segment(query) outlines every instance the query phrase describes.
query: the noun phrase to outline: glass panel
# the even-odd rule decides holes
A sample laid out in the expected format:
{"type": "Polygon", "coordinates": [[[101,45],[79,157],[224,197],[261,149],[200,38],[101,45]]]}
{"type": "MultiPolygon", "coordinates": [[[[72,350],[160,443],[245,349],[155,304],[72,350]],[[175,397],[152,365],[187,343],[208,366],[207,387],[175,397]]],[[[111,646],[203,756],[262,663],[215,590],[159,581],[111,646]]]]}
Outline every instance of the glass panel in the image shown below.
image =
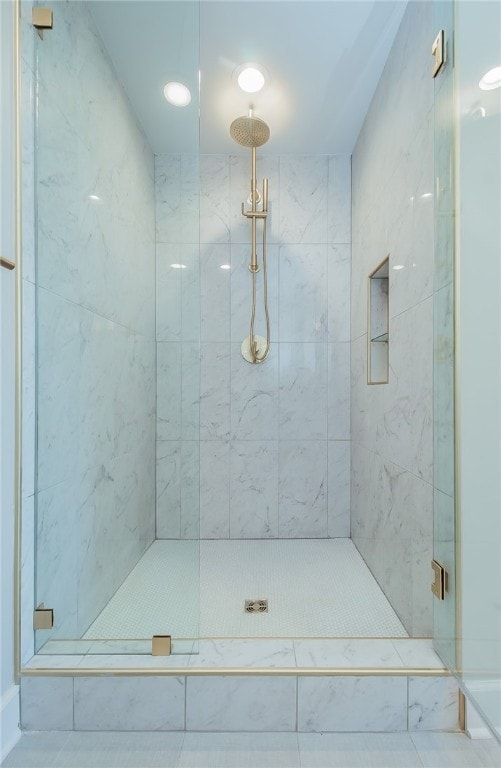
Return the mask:
{"type": "Polygon", "coordinates": [[[456,6],[456,31],[457,95],[459,122],[459,254],[461,279],[459,297],[460,391],[461,535],[461,584],[460,667],[465,688],[491,725],[501,737],[501,430],[501,238],[500,221],[501,197],[501,5],[489,2],[458,2],[456,6]]]}
{"type": "Polygon", "coordinates": [[[455,612],[456,608],[455,589],[454,455],[454,228],[453,123],[454,119],[453,98],[453,2],[434,3],[434,32],[444,29],[446,41],[446,62],[434,80],[434,117],[435,217],[434,309],[434,558],[447,570],[448,582],[444,600],[434,599],[434,643],[437,651],[448,666],[455,669],[455,612]]]}
{"type": "Polygon", "coordinates": [[[152,635],[172,635],[174,653],[195,651],[199,618],[199,312],[198,157],[198,40],[199,10],[197,2],[56,2],[51,3],[55,25],[37,44],[38,100],[36,150],[37,229],[37,481],[36,600],[54,611],[54,627],[36,631],[36,650],[48,653],[150,653],[152,635]],[[167,79],[184,80],[191,91],[191,103],[183,111],[165,102],[161,90],[167,79]],[[176,195],[165,198],[165,175],[177,177],[176,195]],[[175,159],[168,169],[162,161],[167,141],[175,159]],[[140,106],[144,95],[157,114],[152,117],[140,106]],[[159,81],[143,78],[145,72],[154,70],[159,81]],[[149,45],[137,45],[139,32],[149,45]]]}

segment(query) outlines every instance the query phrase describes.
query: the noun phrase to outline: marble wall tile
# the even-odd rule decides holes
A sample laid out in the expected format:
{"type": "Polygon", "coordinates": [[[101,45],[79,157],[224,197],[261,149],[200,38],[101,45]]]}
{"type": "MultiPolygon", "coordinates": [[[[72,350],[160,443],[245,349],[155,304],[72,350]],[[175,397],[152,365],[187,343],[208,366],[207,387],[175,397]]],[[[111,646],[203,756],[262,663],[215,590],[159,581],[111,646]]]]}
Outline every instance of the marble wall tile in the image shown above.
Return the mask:
{"type": "Polygon", "coordinates": [[[433,344],[434,350],[434,358],[433,362],[434,372],[433,454],[434,458],[434,484],[437,489],[450,496],[454,495],[454,404],[451,395],[454,385],[454,350],[453,309],[454,297],[453,284],[449,284],[436,291],[433,298],[433,310],[435,319],[433,344]]]}
{"type": "Polygon", "coordinates": [[[395,648],[390,640],[372,638],[367,640],[361,639],[337,639],[327,640],[321,639],[295,640],[294,645],[298,667],[377,667],[396,668],[404,666],[395,648]]]}
{"type": "Polygon", "coordinates": [[[318,343],[280,343],[279,399],[279,432],[281,440],[294,440],[299,436],[304,440],[318,440],[327,439],[327,345],[318,343]]]}
{"type": "Polygon", "coordinates": [[[350,342],[350,293],[351,271],[351,247],[348,243],[343,245],[333,245],[329,247],[328,256],[328,336],[330,342],[350,342]]]}
{"type": "Polygon", "coordinates": [[[155,155],[155,193],[156,237],[158,243],[197,243],[199,239],[199,159],[197,155],[178,154],[155,155]]]}
{"type": "Polygon", "coordinates": [[[181,407],[182,377],[181,362],[182,348],[180,343],[172,342],[157,343],[157,429],[157,440],[179,440],[181,436],[181,407]]]}
{"type": "Polygon", "coordinates": [[[230,399],[231,433],[232,439],[241,440],[278,440],[278,354],[270,355],[264,363],[253,365],[248,363],[241,355],[239,343],[231,343],[231,394],[230,399]]]}
{"type": "Polygon", "coordinates": [[[34,653],[33,611],[36,606],[35,599],[35,581],[34,574],[35,552],[35,511],[34,507],[35,497],[34,495],[22,498],[22,511],[21,522],[22,526],[21,537],[21,657],[21,664],[27,663],[34,653]]]}
{"type": "Polygon", "coordinates": [[[200,344],[192,342],[183,342],[181,346],[181,435],[184,440],[198,440],[200,435],[200,393],[201,375],[200,344]]]}
{"type": "MultiPolygon", "coordinates": [[[[93,89],[93,106],[102,98],[107,107],[105,125],[101,119],[99,139],[89,137],[93,127],[74,115],[68,105],[60,114],[55,101],[57,88],[41,89],[39,115],[37,179],[38,232],[37,275],[38,284],[129,328],[149,336],[154,335],[155,254],[154,225],[153,157],[129,110],[128,103],[118,98],[110,100],[90,82],[81,86],[93,89]],[[65,217],[53,215],[64,203],[65,217]],[[136,263],[140,256],[142,269],[131,269],[130,265],[136,263]],[[117,143],[116,124],[123,126],[117,143]],[[128,196],[123,190],[132,190],[128,196]]],[[[112,83],[112,92],[126,95],[112,83]]],[[[90,21],[82,18],[82,26],[90,21]]]]}
{"type": "Polygon", "coordinates": [[[404,665],[410,668],[416,668],[420,667],[427,668],[443,669],[444,665],[438,655],[433,649],[433,640],[425,639],[416,639],[406,638],[404,639],[393,639],[392,642],[404,665]]]}
{"type": "Polygon", "coordinates": [[[21,727],[27,731],[38,731],[73,730],[73,678],[57,677],[31,677],[27,676],[21,678],[21,727]]]}
{"type": "Polygon", "coordinates": [[[23,40],[22,45],[21,76],[21,113],[22,117],[21,128],[22,154],[22,207],[23,279],[35,283],[35,162],[34,158],[35,144],[35,104],[34,43],[31,22],[28,35],[25,23],[22,27],[23,40]]]}
{"type": "Polygon", "coordinates": [[[296,727],[296,678],[267,678],[262,677],[187,677],[186,720],[186,730],[191,731],[253,731],[257,732],[276,731],[294,731],[296,727]]]}
{"type": "Polygon", "coordinates": [[[280,156],[280,237],[282,242],[295,244],[300,243],[326,243],[328,239],[327,209],[329,157],[317,155],[305,156],[294,156],[280,156]]]}
{"type": "Polygon", "coordinates": [[[327,258],[328,248],[324,245],[284,245],[280,248],[279,317],[279,340],[290,342],[325,341],[327,337],[328,288],[327,283],[327,258]]]}
{"type": "Polygon", "coordinates": [[[180,534],[182,539],[200,539],[200,440],[182,440],[181,445],[181,484],[180,507],[181,527],[180,534]]]}
{"type": "Polygon", "coordinates": [[[33,495],[35,488],[35,425],[36,393],[35,382],[36,372],[35,363],[36,345],[35,294],[36,290],[33,283],[23,280],[22,285],[23,307],[22,354],[22,384],[23,390],[22,399],[22,498],[33,495]]]}
{"type": "Polygon", "coordinates": [[[202,342],[201,349],[200,423],[200,436],[202,440],[228,439],[230,435],[230,382],[231,348],[230,344],[215,345],[202,342]]]}
{"type": "Polygon", "coordinates": [[[205,539],[222,539],[229,538],[230,512],[230,447],[228,442],[203,440],[200,444],[200,529],[201,537],[205,539]]]}
{"type": "Polygon", "coordinates": [[[230,237],[230,157],[222,155],[201,155],[200,160],[200,243],[229,243],[230,237]]]}
{"type": "Polygon", "coordinates": [[[343,731],[347,732],[356,731],[391,732],[407,730],[407,682],[406,678],[390,677],[365,677],[307,678],[298,678],[298,731],[343,731]]]}
{"type": "Polygon", "coordinates": [[[328,436],[329,440],[347,440],[351,439],[350,418],[350,343],[335,343],[328,345],[328,436]]]}
{"type": "Polygon", "coordinates": [[[55,615],[54,629],[49,633],[38,633],[35,639],[36,648],[51,637],[75,637],[77,632],[78,550],[78,529],[76,512],[74,503],[75,491],[71,482],[63,482],[43,491],[39,491],[36,521],[36,579],[35,598],[36,604],[44,603],[53,608],[55,615]]]}
{"type": "Polygon", "coordinates": [[[352,476],[351,493],[352,505],[351,532],[353,540],[409,633],[419,636],[425,636],[431,632],[432,600],[424,588],[432,544],[432,487],[400,467],[383,459],[379,454],[368,451],[353,442],[352,451],[352,476]],[[413,605],[414,579],[416,583],[416,606],[413,605]]]}
{"type": "Polygon", "coordinates": [[[378,423],[375,432],[376,442],[374,447],[386,456],[428,482],[432,483],[433,465],[433,428],[432,405],[433,381],[433,301],[431,297],[390,321],[390,329],[392,354],[389,384],[381,388],[382,397],[378,423]]]}
{"type": "Polygon", "coordinates": [[[181,245],[182,264],[186,267],[181,270],[181,339],[186,342],[192,342],[201,341],[201,269],[200,244],[181,245]]]}
{"type": "Polygon", "coordinates": [[[209,668],[245,668],[254,667],[263,668],[267,667],[290,668],[296,668],[296,660],[293,640],[247,639],[240,638],[236,640],[200,640],[198,654],[191,655],[189,666],[196,668],[204,667],[209,668]]]}
{"type": "Polygon", "coordinates": [[[432,540],[430,524],[433,516],[431,491],[433,461],[432,384],[433,349],[432,330],[434,173],[433,89],[421,53],[434,35],[432,7],[424,3],[408,4],[354,151],[352,165],[352,206],[353,222],[351,308],[352,359],[351,366],[351,432],[352,436],[351,525],[353,539],[410,634],[422,635],[431,632],[432,599],[425,581],[432,540]],[[387,253],[390,257],[389,294],[390,319],[389,338],[389,383],[381,386],[366,386],[367,275],[387,253]],[[388,129],[387,114],[397,114],[396,122],[388,129]],[[412,39],[412,52],[406,47],[412,39]]]}
{"type": "MultiPolygon", "coordinates": [[[[271,442],[276,457],[279,440],[326,440],[328,436],[327,368],[328,310],[331,305],[331,337],[349,340],[349,231],[350,163],[347,157],[308,156],[298,157],[258,156],[258,175],[266,175],[270,181],[270,214],[268,232],[268,295],[270,312],[272,351],[264,366],[250,366],[240,356],[240,345],[249,331],[252,283],[248,269],[250,230],[239,209],[248,186],[249,158],[246,154],[230,156],[214,155],[201,157],[201,226],[200,283],[196,279],[197,253],[194,247],[192,257],[183,231],[175,242],[164,227],[156,251],[163,260],[157,302],[162,303],[157,318],[157,338],[196,342],[197,293],[200,289],[201,356],[200,363],[200,438],[204,444],[201,450],[201,531],[209,537],[228,536],[231,504],[231,535],[278,535],[278,459],[265,488],[238,487],[234,472],[239,460],[234,448],[247,441],[247,465],[260,468],[262,445],[271,442]],[[235,510],[235,498],[250,499],[253,493],[275,499],[272,506],[265,505],[264,521],[248,526],[244,514],[235,510]],[[286,190],[301,176],[301,198],[292,199],[286,190]],[[187,300],[183,284],[191,277],[191,292],[187,300]],[[175,275],[170,263],[187,264],[175,275]],[[337,242],[329,249],[329,231],[337,242]],[[279,219],[280,197],[286,208],[279,219]],[[332,205],[333,216],[328,220],[328,205],[332,205]],[[295,367],[300,350],[302,365],[295,367]],[[165,319],[170,311],[175,320],[165,319]]],[[[165,438],[197,439],[196,386],[196,349],[183,346],[181,356],[192,361],[193,376],[174,370],[169,378],[174,414],[181,414],[181,431],[158,428],[160,443],[165,438]],[[185,429],[187,407],[191,409],[188,434],[185,429]],[[181,375],[181,392],[175,400],[181,375]]],[[[183,215],[183,156],[157,161],[157,218],[178,221],[183,215]]],[[[343,372],[337,365],[329,405],[335,417],[331,438],[349,439],[348,357],[343,359],[343,372]]],[[[298,535],[319,535],[327,526],[327,470],[325,466],[320,500],[298,535]]],[[[183,515],[182,464],[170,468],[171,481],[158,484],[163,497],[171,487],[176,511],[179,492],[183,515]]],[[[256,332],[263,334],[262,271],[258,274],[256,332]]],[[[346,485],[340,467],[331,475],[340,485],[338,497],[346,504],[346,485]]],[[[177,520],[177,511],[167,516],[165,500],[159,500],[159,518],[177,520]]],[[[159,352],[159,403],[165,387],[159,352]]],[[[337,532],[347,527],[339,522],[345,513],[338,512],[337,532]]],[[[324,444],[322,461],[327,458],[324,444]]]]}
{"type": "Polygon", "coordinates": [[[75,730],[103,731],[184,730],[185,679],[177,677],[137,677],[133,678],[101,677],[75,678],[75,730]]]}
{"type": "Polygon", "coordinates": [[[269,538],[278,536],[278,441],[261,441],[247,440],[245,441],[233,441],[230,446],[230,538],[269,538]]]}
{"type": "MultiPolygon", "coordinates": [[[[251,251],[249,244],[232,245],[231,252],[231,341],[241,343],[250,333],[250,325],[252,306],[252,294],[253,290],[252,275],[248,268],[251,251]]],[[[278,339],[278,294],[279,250],[278,245],[270,245],[267,249],[267,289],[271,343],[275,344],[278,339]]],[[[256,316],[254,328],[254,334],[266,337],[266,320],[264,310],[263,279],[263,272],[261,268],[256,277],[256,316]]]]}
{"type": "Polygon", "coordinates": [[[221,342],[230,340],[231,293],[230,289],[231,283],[231,270],[221,269],[221,266],[230,264],[230,246],[222,244],[210,244],[202,246],[200,254],[201,270],[201,292],[200,296],[201,310],[201,340],[205,342],[221,342]]]}
{"type": "Polygon", "coordinates": [[[181,229],[181,154],[169,154],[167,155],[156,155],[154,163],[155,177],[155,203],[156,237],[157,243],[178,243],[183,242],[180,237],[181,229]]]}
{"type": "Polygon", "coordinates": [[[350,537],[350,441],[328,441],[328,537],[350,537]]]}
{"type": "Polygon", "coordinates": [[[156,538],[180,538],[181,527],[181,444],[179,440],[170,440],[157,443],[156,476],[156,538]]]}
{"type": "Polygon", "coordinates": [[[181,341],[182,323],[181,317],[182,309],[182,291],[181,284],[182,274],[185,270],[173,267],[172,264],[184,264],[185,258],[184,250],[186,246],[166,244],[158,242],[156,247],[156,341],[181,341]]]}
{"type": "Polygon", "coordinates": [[[351,243],[351,155],[334,155],[329,158],[328,181],[328,239],[330,243],[351,243]]]}
{"type": "Polygon", "coordinates": [[[154,520],[150,512],[154,507],[154,443],[139,448],[140,455],[148,465],[148,473],[143,470],[135,453],[127,453],[86,473],[77,489],[78,529],[78,636],[82,635],[111,598],[155,537],[154,520]]]}
{"type": "Polygon", "coordinates": [[[156,335],[157,341],[198,341],[200,337],[200,279],[199,248],[198,244],[173,244],[157,243],[156,250],[156,335]]]}
{"type": "Polygon", "coordinates": [[[87,5],[60,3],[55,10],[55,33],[48,48],[39,51],[37,158],[37,198],[38,362],[38,466],[37,597],[54,607],[57,622],[52,635],[71,637],[88,626],[152,540],[154,532],[155,313],[155,226],[153,157],[104,49],[87,5]]]}
{"type": "Polygon", "coordinates": [[[459,691],[457,681],[452,677],[427,677],[423,678],[417,677],[409,677],[409,731],[435,730],[450,731],[459,730],[459,691]]]}
{"type": "Polygon", "coordinates": [[[327,536],[327,441],[281,441],[279,461],[279,537],[284,538],[297,538],[312,537],[323,538],[327,536]]]}
{"type": "MultiPolygon", "coordinates": [[[[251,225],[249,220],[242,216],[241,205],[243,201],[247,211],[250,207],[247,201],[250,194],[250,179],[251,175],[250,158],[250,153],[230,156],[230,209],[231,243],[251,243],[251,225]]],[[[279,212],[280,178],[279,169],[280,157],[271,155],[265,155],[258,149],[257,158],[257,176],[259,193],[262,194],[262,181],[265,176],[269,181],[269,191],[267,229],[267,238],[269,243],[278,243],[280,239],[280,221],[279,212]]],[[[262,230],[258,223],[258,233],[262,230]]]]}

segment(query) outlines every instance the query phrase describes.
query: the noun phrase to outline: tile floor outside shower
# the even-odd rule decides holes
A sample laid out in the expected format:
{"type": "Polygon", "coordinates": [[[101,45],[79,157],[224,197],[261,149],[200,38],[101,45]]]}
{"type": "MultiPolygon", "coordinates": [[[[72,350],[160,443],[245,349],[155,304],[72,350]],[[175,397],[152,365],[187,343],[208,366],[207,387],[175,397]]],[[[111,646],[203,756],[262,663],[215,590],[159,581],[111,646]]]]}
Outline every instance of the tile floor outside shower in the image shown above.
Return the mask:
{"type": "Polygon", "coordinates": [[[501,747],[494,739],[474,741],[459,733],[330,734],[262,733],[137,733],[49,732],[24,734],[20,741],[2,764],[6,768],[498,768],[501,764],[501,747]]]}

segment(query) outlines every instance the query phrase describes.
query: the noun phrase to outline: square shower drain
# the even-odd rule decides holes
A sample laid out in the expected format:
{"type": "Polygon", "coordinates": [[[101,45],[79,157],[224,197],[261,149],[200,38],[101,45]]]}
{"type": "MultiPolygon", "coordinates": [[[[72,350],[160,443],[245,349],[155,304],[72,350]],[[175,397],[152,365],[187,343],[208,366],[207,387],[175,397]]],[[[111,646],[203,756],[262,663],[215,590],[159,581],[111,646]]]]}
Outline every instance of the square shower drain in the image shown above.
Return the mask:
{"type": "Polygon", "coordinates": [[[260,599],[258,600],[245,600],[244,611],[251,613],[259,613],[268,612],[268,599],[260,599]]]}

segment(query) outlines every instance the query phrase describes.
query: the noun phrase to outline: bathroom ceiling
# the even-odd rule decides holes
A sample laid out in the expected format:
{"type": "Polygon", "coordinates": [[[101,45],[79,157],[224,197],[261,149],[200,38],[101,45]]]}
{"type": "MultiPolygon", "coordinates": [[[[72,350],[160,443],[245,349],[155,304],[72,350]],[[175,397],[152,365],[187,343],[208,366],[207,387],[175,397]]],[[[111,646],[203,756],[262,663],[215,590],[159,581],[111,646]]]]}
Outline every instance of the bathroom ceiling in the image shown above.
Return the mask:
{"type": "Polygon", "coordinates": [[[95,0],[90,6],[106,48],[155,153],[202,151],[206,153],[231,153],[242,151],[229,137],[229,125],[234,118],[247,112],[252,104],[255,113],[269,124],[272,136],[265,150],[280,153],[351,153],[407,3],[401,1],[317,0],[202,0],[200,4],[186,0],[95,0]],[[257,62],[267,70],[271,78],[258,94],[244,94],[237,85],[233,70],[245,62],[257,62]],[[184,82],[192,92],[192,103],[186,108],[173,107],[163,98],[163,86],[169,79],[184,82]],[[200,100],[197,95],[200,69],[200,100]]]}

